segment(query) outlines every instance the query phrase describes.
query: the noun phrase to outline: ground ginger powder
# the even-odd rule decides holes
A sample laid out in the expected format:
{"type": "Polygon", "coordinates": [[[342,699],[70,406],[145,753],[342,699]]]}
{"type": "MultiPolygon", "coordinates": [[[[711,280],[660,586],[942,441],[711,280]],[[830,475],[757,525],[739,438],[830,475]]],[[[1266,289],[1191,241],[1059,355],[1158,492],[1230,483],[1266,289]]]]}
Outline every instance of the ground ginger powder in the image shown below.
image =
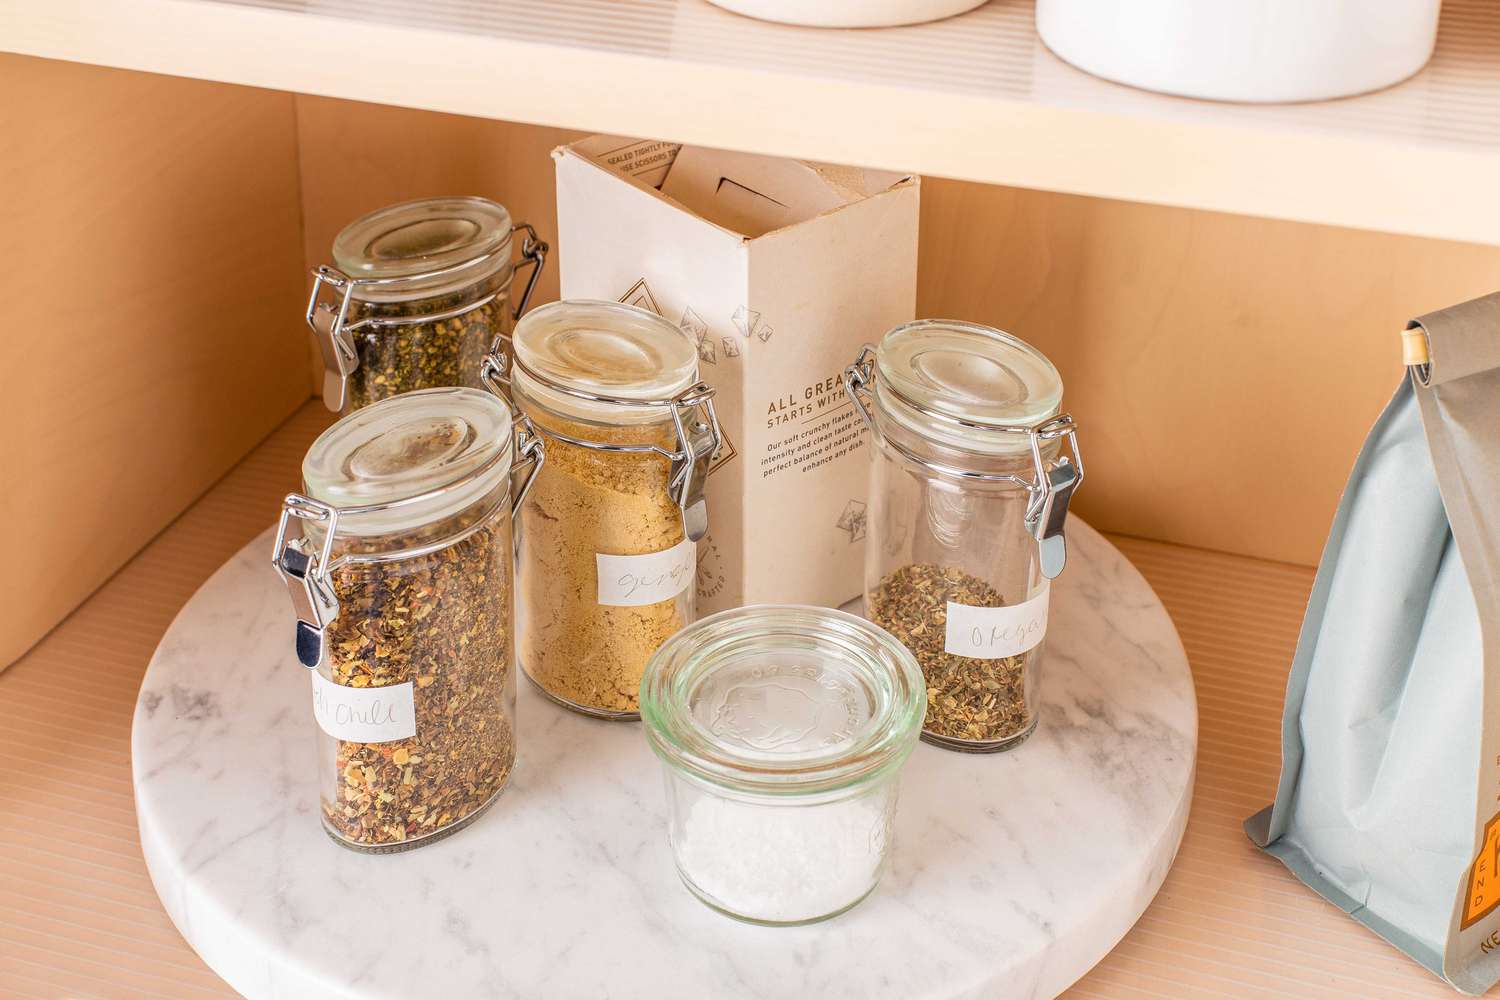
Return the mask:
{"type": "Polygon", "coordinates": [[[597,554],[640,555],[666,550],[684,540],[682,512],[668,491],[669,460],[654,453],[613,453],[561,441],[556,434],[601,444],[655,444],[668,451],[676,449],[676,436],[670,420],[641,425],[604,425],[576,422],[532,404],[524,408],[545,438],[546,460],[520,512],[521,550],[517,611],[521,662],[529,677],[553,698],[589,713],[610,716],[638,714],[638,693],[646,661],[666,639],[686,625],[691,594],[643,606],[606,606],[598,603],[597,554]]]}

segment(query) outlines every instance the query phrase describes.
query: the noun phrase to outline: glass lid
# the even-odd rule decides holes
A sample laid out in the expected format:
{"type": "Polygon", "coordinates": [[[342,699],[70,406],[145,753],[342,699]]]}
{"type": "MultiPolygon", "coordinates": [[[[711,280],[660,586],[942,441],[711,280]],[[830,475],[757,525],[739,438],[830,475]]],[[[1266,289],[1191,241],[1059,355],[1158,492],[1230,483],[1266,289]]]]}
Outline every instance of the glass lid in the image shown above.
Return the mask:
{"type": "Polygon", "coordinates": [[[801,794],[836,790],[884,773],[904,760],[917,739],[926,704],[925,684],[913,654],[887,633],[853,614],[817,607],[762,605],[724,611],[686,628],[667,641],[648,662],[642,684],[641,705],[649,742],[662,759],[703,781],[762,794],[801,794]]]}
{"type": "Polygon", "coordinates": [[[1059,413],[1063,387],[1057,368],[1039,351],[1014,336],[994,328],[959,321],[924,320],[895,327],[882,338],[876,350],[876,392],[884,409],[918,435],[960,448],[988,452],[1029,451],[1026,435],[957,426],[943,417],[978,425],[1032,427],[1045,422],[1059,413]]]}
{"type": "MultiPolygon", "coordinates": [[[[565,300],[532,309],[521,318],[513,334],[513,348],[517,363],[513,376],[525,392],[566,413],[620,420],[622,407],[609,400],[637,401],[668,400],[699,381],[697,345],[683,329],[654,313],[625,303],[585,300],[565,300]],[[541,379],[602,399],[597,401],[580,398],[544,385],[541,379]]],[[[660,410],[640,409],[640,419],[658,420],[663,416],[660,410]]]]}
{"type": "Polygon", "coordinates": [[[341,509],[338,533],[368,535],[399,531],[431,523],[461,511],[509,478],[512,443],[512,413],[505,402],[491,393],[470,388],[450,387],[415,391],[387,398],[342,418],[316,439],[305,457],[302,470],[305,489],[309,496],[341,509]]]}
{"type": "Polygon", "coordinates": [[[337,236],[332,247],[335,266],[350,277],[365,281],[377,280],[388,284],[359,286],[355,296],[366,300],[385,301],[438,294],[465,286],[511,265],[508,251],[512,229],[511,215],[503,205],[481,197],[448,197],[417,200],[380,208],[350,223],[337,236]]]}

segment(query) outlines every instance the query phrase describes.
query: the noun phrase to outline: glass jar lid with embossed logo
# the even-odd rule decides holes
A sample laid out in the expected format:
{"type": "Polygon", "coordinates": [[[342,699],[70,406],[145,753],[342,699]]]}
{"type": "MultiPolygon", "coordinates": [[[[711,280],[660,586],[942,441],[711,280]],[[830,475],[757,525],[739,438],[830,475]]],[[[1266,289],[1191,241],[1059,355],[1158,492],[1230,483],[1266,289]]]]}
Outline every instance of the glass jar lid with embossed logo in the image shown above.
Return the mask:
{"type": "Polygon", "coordinates": [[[647,666],[639,698],[648,741],[665,766],[671,845],[679,872],[688,889],[710,906],[737,918],[768,924],[799,924],[834,916],[863,899],[877,884],[889,849],[899,770],[916,744],[925,710],[926,690],[915,657],[888,633],[855,616],[822,607],[751,606],[716,614],[678,633],[658,650],[647,666]]]}

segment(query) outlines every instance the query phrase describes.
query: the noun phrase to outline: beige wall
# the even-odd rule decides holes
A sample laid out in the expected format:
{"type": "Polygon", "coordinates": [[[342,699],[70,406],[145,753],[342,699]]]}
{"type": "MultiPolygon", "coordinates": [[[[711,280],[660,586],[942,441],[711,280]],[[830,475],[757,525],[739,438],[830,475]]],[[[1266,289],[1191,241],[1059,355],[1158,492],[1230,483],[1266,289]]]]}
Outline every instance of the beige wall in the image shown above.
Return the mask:
{"type": "Polygon", "coordinates": [[[294,104],[287,95],[0,54],[0,299],[6,306],[0,341],[0,424],[0,522],[5,528],[8,569],[0,577],[0,667],[11,663],[308,397],[304,342],[297,321],[302,268],[294,104]]]}
{"type": "MultiPolygon", "coordinates": [[[[0,415],[19,427],[0,451],[0,514],[20,530],[18,565],[44,568],[0,582],[0,665],[14,659],[308,395],[310,346],[300,320],[309,267],[325,262],[334,233],[354,216],[398,199],[471,192],[496,197],[550,240],[556,234],[550,149],[576,133],[0,56],[0,115],[0,134],[18,138],[0,158],[0,197],[10,253],[0,283],[14,320],[0,344],[0,368],[11,374],[0,415]]],[[[924,185],[919,312],[994,323],[1038,344],[1064,371],[1068,406],[1081,420],[1089,476],[1077,509],[1108,530],[1291,562],[1314,563],[1356,447],[1400,375],[1396,332],[1409,316],[1500,288],[1499,249],[930,179],[924,185]]],[[[557,296],[556,247],[537,301],[557,296]]]]}
{"type": "Polygon", "coordinates": [[[1364,435],[1402,376],[1398,332],[1415,315],[1500,289],[1500,249],[1221,214],[935,180],[924,185],[919,312],[977,320],[1007,329],[1045,350],[1065,376],[1065,404],[1079,418],[1088,476],[1076,509],[1102,529],[1306,565],[1316,563],[1341,489],[1364,435]]]}

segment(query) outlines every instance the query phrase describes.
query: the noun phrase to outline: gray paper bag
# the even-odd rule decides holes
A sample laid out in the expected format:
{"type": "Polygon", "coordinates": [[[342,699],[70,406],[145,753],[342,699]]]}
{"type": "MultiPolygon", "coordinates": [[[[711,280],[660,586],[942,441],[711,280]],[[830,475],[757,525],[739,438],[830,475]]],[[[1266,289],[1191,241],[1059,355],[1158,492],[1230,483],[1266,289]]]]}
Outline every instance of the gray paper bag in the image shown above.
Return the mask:
{"type": "Polygon", "coordinates": [[[1282,735],[1283,767],[1275,803],[1245,822],[1250,837],[1316,891],[1464,992],[1480,994],[1500,978],[1500,299],[1500,293],[1419,318],[1410,325],[1418,338],[1425,331],[1429,363],[1414,365],[1366,440],[1340,504],[1317,574],[1288,683],[1282,735]]]}

